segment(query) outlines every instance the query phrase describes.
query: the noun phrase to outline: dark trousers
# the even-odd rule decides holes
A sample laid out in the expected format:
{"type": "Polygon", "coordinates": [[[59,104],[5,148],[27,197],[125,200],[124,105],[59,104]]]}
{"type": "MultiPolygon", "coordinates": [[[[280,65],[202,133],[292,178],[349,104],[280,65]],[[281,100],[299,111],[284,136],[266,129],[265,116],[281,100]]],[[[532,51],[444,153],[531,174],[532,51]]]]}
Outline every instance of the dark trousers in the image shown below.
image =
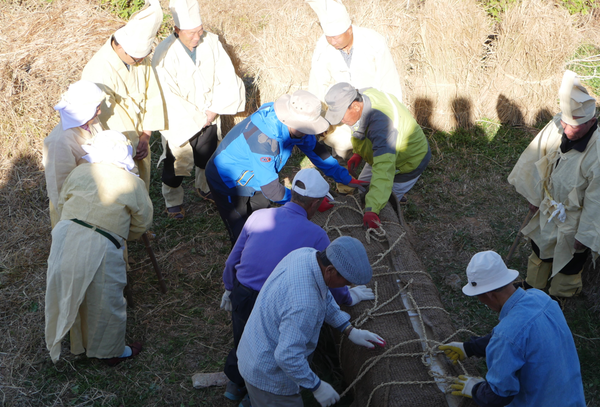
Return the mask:
{"type": "Polygon", "coordinates": [[[237,348],[245,327],[256,301],[259,292],[244,286],[235,280],[233,289],[229,297],[232,304],[232,322],[234,341],[234,348],[230,351],[225,363],[224,372],[230,380],[240,386],[244,386],[244,380],[239,372],[237,364],[238,359],[236,354],[237,348]]]}
{"type": "MultiPolygon", "coordinates": [[[[589,247],[587,249],[581,252],[575,252],[572,259],[558,272],[566,275],[573,275],[577,274],[581,272],[590,252],[589,247]]],[[[553,262],[553,258],[547,259],[542,259],[540,256],[540,252],[539,248],[535,242],[531,240],[532,251],[544,262],[550,263],[553,262]]]]}
{"type": "MultiPolygon", "coordinates": [[[[191,138],[189,143],[193,151],[194,165],[204,170],[207,163],[217,147],[218,141],[217,125],[213,124],[203,129],[191,138]]],[[[176,176],[174,167],[175,159],[167,143],[166,157],[163,162],[162,182],[172,188],[178,188],[181,184],[183,180],[183,176],[176,176]]]]}
{"type": "Polygon", "coordinates": [[[214,188],[209,179],[208,182],[213,198],[217,206],[220,215],[225,225],[230,237],[232,247],[234,246],[248,217],[255,211],[261,209],[270,207],[270,202],[261,192],[257,192],[252,196],[246,196],[226,195],[222,194],[214,188]]]}

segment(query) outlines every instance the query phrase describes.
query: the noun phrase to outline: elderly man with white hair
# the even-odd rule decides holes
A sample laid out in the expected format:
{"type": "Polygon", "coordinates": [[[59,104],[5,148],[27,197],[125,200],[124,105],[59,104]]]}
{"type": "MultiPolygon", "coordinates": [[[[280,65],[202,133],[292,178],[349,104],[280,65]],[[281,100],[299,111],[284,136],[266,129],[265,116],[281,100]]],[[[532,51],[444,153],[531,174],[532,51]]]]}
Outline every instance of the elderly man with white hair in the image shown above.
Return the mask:
{"type": "Polygon", "coordinates": [[[163,15],[159,0],[147,0],[144,8],[132,17],[126,25],[115,32],[85,66],[82,73],[82,79],[91,81],[97,84],[106,95],[99,118],[104,128],[121,132],[131,141],[134,152],[135,169],[149,190],[151,161],[149,142],[152,131],[163,130],[165,126],[165,117],[162,98],[159,85],[149,57],[154,39],[162,21],[163,15]]]}
{"type": "Polygon", "coordinates": [[[339,401],[340,396],[330,384],[323,381],[310,369],[308,358],[315,350],[323,322],[345,334],[352,343],[372,349],[377,345],[385,346],[384,339],[372,332],[355,328],[350,324],[348,314],[340,310],[328,289],[343,287],[349,284],[363,285],[371,281],[372,271],[365,248],[359,240],[348,236],[338,237],[322,251],[312,248],[303,248],[293,251],[282,260],[264,283],[240,341],[237,352],[239,370],[246,384],[252,407],[290,406],[304,406],[299,392],[300,387],[311,390],[321,406],[330,406],[339,401]]]}
{"type": "Polygon", "coordinates": [[[516,190],[529,201],[530,210],[536,212],[522,233],[531,240],[532,252],[529,258],[526,281],[522,285],[526,288],[544,289],[550,280],[549,294],[563,301],[579,293],[582,288],[582,274],[584,263],[591,252],[596,259],[600,250],[600,177],[599,132],[596,116],[596,102],[582,85],[574,71],[565,71],[559,93],[561,113],[557,114],[535,138],[522,154],[508,178],[509,183],[515,186],[516,190]]]}
{"type": "Polygon", "coordinates": [[[83,158],[89,162],[76,167],[67,178],[63,185],[57,208],[62,217],[52,232],[52,243],[48,264],[45,310],[46,323],[45,332],[46,344],[53,362],[57,362],[60,356],[62,338],[70,331],[71,353],[76,354],[86,353],[87,357],[103,359],[110,365],[115,365],[126,359],[137,355],[141,350],[141,342],[125,346],[126,320],[126,302],[123,295],[123,290],[126,284],[126,264],[124,258],[125,240],[139,238],[152,222],[153,207],[143,181],[133,172],[132,147],[124,135],[114,131],[101,131],[83,148],[87,153],[83,158]]]}
{"type": "MultiPolygon", "coordinates": [[[[323,33],[317,42],[312,59],[308,90],[324,102],[326,94],[330,87],[340,82],[347,82],[359,89],[371,87],[392,94],[402,103],[402,89],[399,75],[385,38],[374,30],[353,25],[347,10],[340,0],[305,0],[318,16],[323,33]]],[[[323,136],[325,143],[330,146],[340,162],[345,162],[350,156],[352,148],[349,126],[343,125],[333,125],[323,136]]],[[[338,191],[346,193],[351,191],[342,185],[338,185],[338,191]]]]}
{"type": "Polygon", "coordinates": [[[572,334],[557,303],[544,293],[536,289],[525,291],[520,288],[516,289],[512,283],[519,274],[516,270],[508,269],[498,254],[492,251],[484,251],[473,256],[466,270],[468,282],[463,288],[464,295],[474,296],[493,311],[499,313],[499,323],[490,334],[482,337],[473,337],[467,342],[453,342],[439,347],[454,363],[472,356],[485,357],[488,370],[485,378],[461,375],[452,386],[454,395],[472,398],[478,406],[508,406],[514,407],[555,406],[586,407],[578,357],[572,334]]]}
{"type": "Polygon", "coordinates": [[[60,121],[44,140],[42,161],[45,171],[46,186],[49,199],[49,212],[52,228],[58,223],[60,216],[56,209],[58,205],[58,199],[64,181],[74,168],[78,165],[87,162],[82,158],[86,153],[81,146],[89,140],[102,129],[97,118],[100,112],[100,106],[105,94],[92,82],[82,80],[70,85],[67,92],[63,94],[61,100],[54,108],[60,115],[60,121]]]}
{"type": "MultiPolygon", "coordinates": [[[[230,380],[224,396],[232,400],[240,400],[246,391],[244,381],[237,368],[236,349],[257,297],[264,283],[280,261],[289,253],[299,248],[308,247],[324,251],[331,242],[325,230],[309,220],[319,211],[324,212],[332,207],[329,191],[330,186],[315,168],[306,168],[298,172],[292,181],[291,190],[291,201],[278,208],[263,209],[253,213],[245,224],[239,237],[227,260],[223,274],[225,289],[221,307],[232,312],[232,322],[234,341],[234,347],[228,355],[224,370],[230,380]]],[[[351,288],[346,286],[330,289],[335,301],[341,305],[353,306],[364,300],[374,300],[373,290],[363,285],[351,288]]]]}
{"type": "Polygon", "coordinates": [[[270,206],[270,201],[285,205],[291,198],[291,191],[279,182],[279,174],[296,146],[320,169],[327,175],[354,188],[360,188],[369,183],[356,180],[329,154],[323,145],[317,143],[315,136],[329,128],[329,123],[321,116],[322,106],[318,98],[303,89],[290,94],[283,95],[274,102],[266,103],[256,112],[238,124],[229,132],[210,159],[206,169],[207,180],[221,217],[228,231],[233,247],[247,218],[253,211],[270,206]]]}
{"type": "Polygon", "coordinates": [[[184,194],[181,184],[184,176],[190,176],[195,167],[196,174],[195,183],[196,190],[200,197],[211,200],[209,187],[207,183],[204,170],[209,159],[221,138],[220,115],[232,115],[244,110],[245,102],[245,89],[242,81],[236,74],[232,63],[216,35],[204,30],[197,0],[170,0],[170,8],[174,21],[174,32],[157,46],[153,58],[152,64],[156,71],[163,93],[168,120],[168,129],[161,132],[163,147],[162,191],[169,217],[183,219],[185,213],[182,206],[184,194]]]}

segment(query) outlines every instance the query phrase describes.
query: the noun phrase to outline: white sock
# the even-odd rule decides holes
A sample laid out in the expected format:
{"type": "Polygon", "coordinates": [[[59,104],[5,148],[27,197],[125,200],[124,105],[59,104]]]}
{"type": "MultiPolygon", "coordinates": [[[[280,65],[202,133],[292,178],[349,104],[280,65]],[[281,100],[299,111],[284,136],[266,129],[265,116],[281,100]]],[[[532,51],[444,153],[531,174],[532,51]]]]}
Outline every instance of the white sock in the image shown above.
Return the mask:
{"type": "Polygon", "coordinates": [[[132,350],[129,346],[125,346],[125,349],[123,353],[120,357],[121,358],[130,357],[132,354],[132,350]]]}

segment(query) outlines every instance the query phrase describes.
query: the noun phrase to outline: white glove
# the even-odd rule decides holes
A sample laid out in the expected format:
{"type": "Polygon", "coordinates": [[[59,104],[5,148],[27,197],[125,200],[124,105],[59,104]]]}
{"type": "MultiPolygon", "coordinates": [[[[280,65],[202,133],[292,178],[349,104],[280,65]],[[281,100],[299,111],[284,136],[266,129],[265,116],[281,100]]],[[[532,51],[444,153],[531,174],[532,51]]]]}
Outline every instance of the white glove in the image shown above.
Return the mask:
{"type": "Polygon", "coordinates": [[[378,335],[371,332],[367,330],[363,330],[354,328],[349,332],[348,338],[354,343],[358,345],[366,347],[372,349],[375,347],[374,344],[384,347],[386,343],[385,340],[378,335]]]}
{"type": "Polygon", "coordinates": [[[374,300],[375,296],[372,289],[367,287],[364,285],[360,285],[352,288],[349,288],[349,292],[352,299],[350,306],[353,306],[364,300],[374,300]]]}
{"type": "Polygon", "coordinates": [[[227,290],[225,290],[224,295],[223,293],[222,300],[220,306],[220,308],[230,312],[232,311],[232,304],[230,298],[231,291],[227,290]]]}
{"type": "Polygon", "coordinates": [[[452,384],[450,387],[456,391],[452,391],[452,395],[461,396],[465,397],[472,398],[473,387],[480,382],[484,381],[484,379],[480,377],[473,377],[464,375],[460,375],[457,379],[454,380],[455,384],[452,384]]]}
{"type": "Polygon", "coordinates": [[[331,385],[324,381],[321,381],[321,383],[317,389],[313,393],[316,399],[322,407],[330,406],[336,403],[340,400],[340,396],[331,385]]]}
{"type": "Polygon", "coordinates": [[[462,342],[451,342],[444,345],[440,345],[438,349],[443,350],[447,357],[453,361],[453,364],[457,364],[459,360],[463,361],[466,357],[466,353],[462,342]]]}

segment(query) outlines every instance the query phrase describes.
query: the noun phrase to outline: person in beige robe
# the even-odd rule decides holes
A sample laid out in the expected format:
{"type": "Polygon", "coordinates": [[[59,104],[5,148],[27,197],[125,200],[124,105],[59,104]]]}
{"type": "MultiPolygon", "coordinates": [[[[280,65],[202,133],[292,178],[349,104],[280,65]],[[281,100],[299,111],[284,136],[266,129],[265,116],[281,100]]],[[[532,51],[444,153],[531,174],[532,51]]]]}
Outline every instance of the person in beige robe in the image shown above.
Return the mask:
{"type": "Polygon", "coordinates": [[[211,199],[210,192],[204,171],[207,162],[221,139],[221,132],[219,115],[227,114],[232,115],[244,110],[245,104],[245,89],[242,81],[236,74],[232,62],[215,34],[204,31],[197,0],[171,0],[170,8],[175,24],[174,32],[157,46],[153,58],[152,64],[156,71],[164,97],[169,126],[167,130],[162,131],[163,153],[160,160],[163,164],[162,181],[162,191],[169,216],[183,218],[183,202],[184,192],[181,186],[184,176],[190,176],[194,168],[196,172],[195,185],[198,194],[205,199],[211,199]]]}
{"type": "Polygon", "coordinates": [[[590,251],[596,259],[600,250],[600,144],[598,140],[600,134],[595,116],[595,101],[581,84],[575,73],[567,70],[559,92],[561,111],[535,138],[523,153],[507,179],[529,202],[530,208],[535,214],[529,223],[521,232],[531,240],[533,251],[529,258],[526,280],[523,287],[545,288],[550,278],[549,294],[559,298],[567,298],[580,293],[582,286],[581,271],[590,251]]]}
{"type": "Polygon", "coordinates": [[[135,152],[134,158],[139,175],[149,190],[151,161],[149,143],[151,132],[165,129],[165,114],[159,85],[149,57],[154,39],[162,21],[162,11],[158,0],[147,0],[146,7],[132,17],[127,25],[116,31],[84,67],[81,78],[96,83],[106,95],[99,118],[104,128],[122,132],[131,142],[135,152]]]}
{"type": "Polygon", "coordinates": [[[52,228],[58,223],[60,216],[56,209],[60,192],[65,179],[76,166],[85,162],[82,158],[86,153],[81,146],[91,139],[101,128],[97,117],[100,112],[100,104],[104,98],[104,94],[94,83],[82,80],[70,85],[67,92],[63,95],[60,102],[53,108],[60,113],[61,120],[44,140],[43,149],[43,158],[42,162],[45,169],[46,188],[49,199],[49,212],[52,228]]]}
{"type": "MultiPolygon", "coordinates": [[[[399,75],[385,38],[372,29],[352,25],[350,17],[344,5],[338,0],[305,0],[317,15],[324,33],[318,40],[312,57],[311,68],[308,85],[308,90],[324,102],[326,93],[334,85],[341,82],[349,83],[358,89],[373,88],[393,95],[402,103],[402,89],[399,75]]],[[[343,165],[352,153],[351,130],[346,124],[332,126],[323,136],[323,142],[332,148],[333,154],[343,165]]],[[[338,183],[338,192],[351,193],[352,189],[338,183]]]]}
{"type": "Polygon", "coordinates": [[[52,243],[48,264],[45,310],[45,334],[46,344],[53,362],[59,361],[62,338],[70,331],[71,353],[76,354],[86,353],[88,357],[107,359],[111,366],[138,354],[142,346],[139,342],[125,346],[126,318],[126,302],[123,296],[123,290],[126,284],[126,264],[124,258],[125,239],[135,239],[142,235],[152,222],[153,207],[143,182],[139,177],[131,172],[134,167],[131,144],[122,134],[112,131],[101,131],[83,148],[88,153],[83,157],[88,163],[77,166],[66,179],[61,190],[58,207],[62,217],[52,232],[52,243]]]}

